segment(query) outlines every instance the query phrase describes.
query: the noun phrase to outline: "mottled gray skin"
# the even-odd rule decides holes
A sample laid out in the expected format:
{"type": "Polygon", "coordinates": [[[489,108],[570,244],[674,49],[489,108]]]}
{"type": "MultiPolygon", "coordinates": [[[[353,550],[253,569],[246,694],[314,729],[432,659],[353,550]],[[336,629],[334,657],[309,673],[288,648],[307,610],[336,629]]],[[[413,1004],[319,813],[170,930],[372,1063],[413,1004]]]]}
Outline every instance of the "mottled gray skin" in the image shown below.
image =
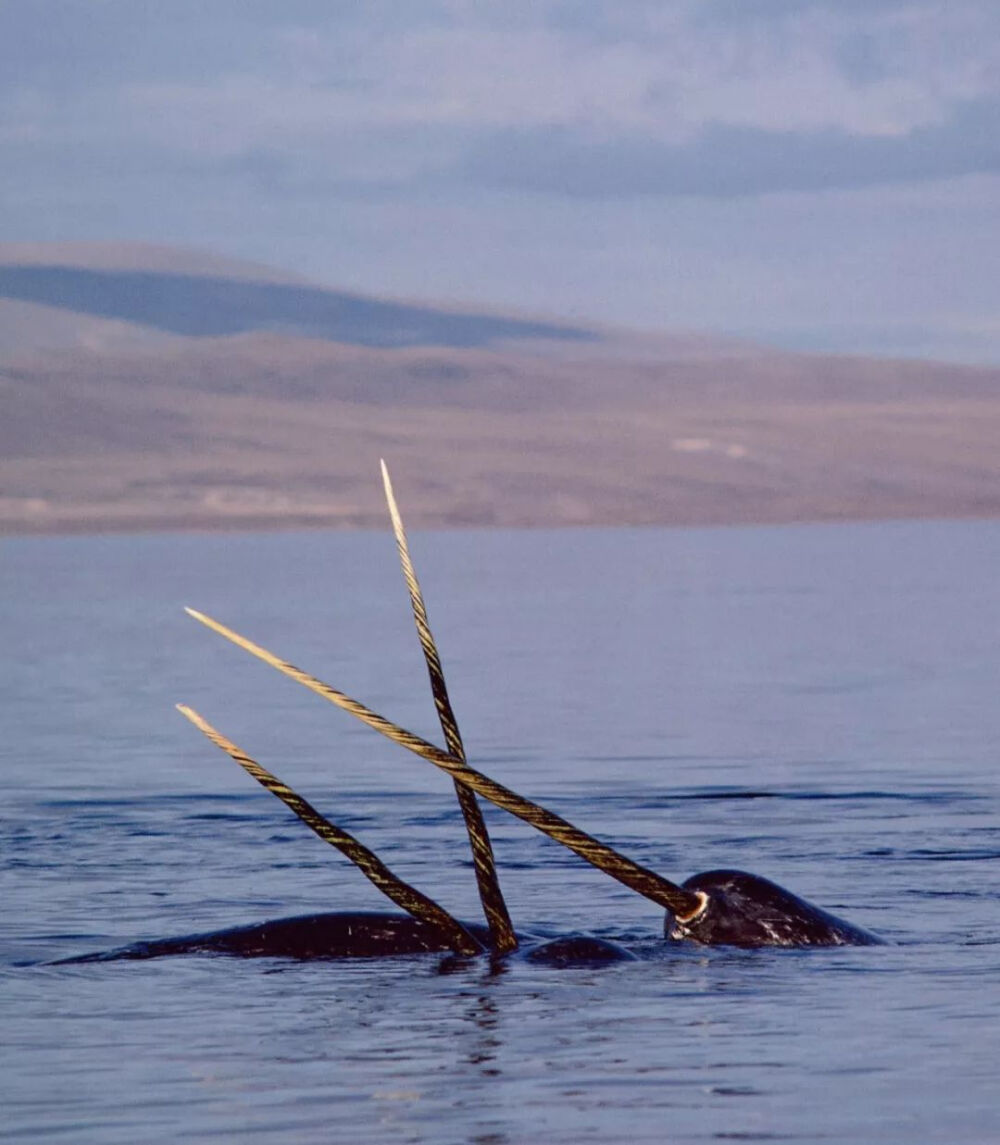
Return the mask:
{"type": "MultiPolygon", "coordinates": [[[[265,957],[311,959],[448,952],[451,948],[445,936],[434,926],[407,916],[375,912],[337,912],[282,919],[207,933],[133,943],[124,947],[63,960],[69,963],[145,959],[176,955],[206,953],[245,957],[265,957]]],[[[472,927],[471,932],[479,942],[489,939],[485,927],[472,927]]]]}
{"type": "MultiPolygon", "coordinates": [[[[289,958],[302,960],[377,957],[451,952],[447,937],[431,924],[403,915],[372,912],[338,912],[284,919],[208,933],[138,943],[108,951],[60,960],[59,964],[146,959],[183,954],[213,954],[243,957],[289,958]]],[[[527,935],[522,941],[529,960],[552,965],[586,965],[633,959],[634,955],[616,944],[584,934],[544,941],[527,935]]],[[[489,929],[480,924],[467,924],[466,929],[483,946],[483,953],[491,953],[489,929]]]]}
{"type": "MultiPolygon", "coordinates": [[[[61,964],[143,959],[186,954],[216,954],[243,957],[293,958],[302,960],[393,956],[451,952],[447,937],[433,925],[404,915],[370,912],[337,912],[298,917],[171,939],[135,943],[126,947],[61,960],[61,964]]],[[[700,913],[684,923],[667,914],[664,931],[666,938],[716,946],[758,947],[769,946],[796,947],[882,944],[880,938],[801,899],[767,879],[744,872],[721,869],[693,876],[683,884],[684,889],[704,893],[707,902],[700,913]]],[[[556,966],[584,966],[635,959],[635,955],[620,945],[583,933],[546,941],[523,935],[521,952],[532,962],[556,966]]],[[[489,929],[480,924],[467,924],[466,929],[482,946],[484,954],[491,954],[489,929]]]]}
{"type": "Polygon", "coordinates": [[[744,872],[732,870],[716,870],[693,876],[683,884],[684,889],[703,893],[707,898],[704,908],[694,917],[683,923],[668,913],[665,922],[665,937],[676,940],[689,940],[705,945],[726,945],[742,947],[780,946],[787,947],[858,945],[881,945],[880,938],[809,903],[767,879],[744,872]]]}

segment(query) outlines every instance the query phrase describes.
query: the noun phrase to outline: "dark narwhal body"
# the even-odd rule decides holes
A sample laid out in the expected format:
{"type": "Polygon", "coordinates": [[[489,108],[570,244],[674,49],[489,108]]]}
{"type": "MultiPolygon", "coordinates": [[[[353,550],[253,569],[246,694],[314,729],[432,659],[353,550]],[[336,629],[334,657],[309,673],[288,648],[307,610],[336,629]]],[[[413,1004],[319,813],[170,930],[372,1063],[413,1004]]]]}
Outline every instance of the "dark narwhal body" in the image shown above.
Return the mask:
{"type": "MultiPolygon", "coordinates": [[[[284,919],[177,938],[136,943],[123,948],[66,959],[61,964],[147,959],[184,954],[208,954],[305,960],[398,956],[452,952],[450,936],[431,923],[404,915],[375,912],[335,912],[284,919]]],[[[811,904],[765,878],[741,871],[719,870],[695,875],[681,885],[701,896],[699,910],[684,922],[668,911],[664,925],[664,938],[713,946],[782,947],[882,945],[882,939],[811,904]]],[[[635,959],[635,955],[619,944],[580,933],[544,942],[531,936],[518,936],[529,961],[553,966],[592,965],[635,959]]],[[[496,954],[488,927],[466,923],[465,927],[481,946],[483,953],[496,954]]]]}
{"type": "MultiPolygon", "coordinates": [[[[398,956],[452,952],[451,936],[432,923],[405,915],[377,912],[334,912],[285,919],[176,938],[136,943],[123,948],[62,960],[71,963],[146,959],[185,954],[207,954],[304,960],[398,956]]],[[[664,938],[710,946],[781,947],[882,945],[882,939],[803,900],[770,880],[743,871],[715,870],[690,877],[681,887],[699,896],[699,908],[683,922],[670,911],[664,921],[664,938]]],[[[531,962],[557,966],[592,965],[633,959],[635,955],[619,944],[582,933],[547,941],[530,936],[518,936],[525,954],[531,962]]],[[[481,953],[497,955],[488,926],[465,923],[465,928],[481,947],[481,953]]]]}
{"type": "MultiPolygon", "coordinates": [[[[405,915],[376,912],[335,912],[296,917],[161,940],[137,942],[121,948],[62,960],[74,963],[149,959],[182,954],[217,954],[244,957],[288,958],[302,960],[421,954],[450,951],[452,946],[448,935],[431,923],[405,915]]],[[[487,927],[472,927],[481,942],[489,938],[487,927]]]]}
{"type": "Polygon", "coordinates": [[[305,916],[174,939],[138,943],[117,950],[65,960],[74,962],[153,958],[171,954],[210,953],[250,957],[330,958],[404,955],[451,951],[462,956],[511,954],[524,941],[528,959],[556,965],[591,964],[635,957],[619,945],[583,934],[545,941],[514,934],[497,879],[489,837],[474,795],[479,794],[560,842],[606,873],[666,909],[665,937],[708,945],[800,947],[880,944],[875,936],[812,905],[766,879],[740,871],[716,870],[693,876],[680,886],[633,862],[557,816],[468,766],[390,481],[383,462],[383,478],[397,545],[448,751],[436,747],[202,613],[187,610],[195,619],[452,776],[469,836],[487,927],[462,924],[431,900],[393,875],[377,856],[321,814],[189,708],[179,705],[180,711],[211,740],[295,812],[311,829],[346,855],[385,894],[406,911],[405,915],[343,912],[305,916]]]}
{"type": "MultiPolygon", "coordinates": [[[[58,960],[54,965],[141,960],[180,955],[224,955],[246,958],[284,958],[296,960],[322,960],[455,953],[450,935],[432,923],[405,915],[380,912],[334,912],[276,920],[252,925],[161,940],[137,942],[121,948],[58,960]]],[[[554,966],[591,965],[635,959],[635,955],[617,943],[583,933],[547,940],[525,935],[518,936],[522,951],[529,961],[554,966]]],[[[466,928],[481,946],[479,954],[496,954],[488,927],[481,924],[466,924],[466,928]]]]}

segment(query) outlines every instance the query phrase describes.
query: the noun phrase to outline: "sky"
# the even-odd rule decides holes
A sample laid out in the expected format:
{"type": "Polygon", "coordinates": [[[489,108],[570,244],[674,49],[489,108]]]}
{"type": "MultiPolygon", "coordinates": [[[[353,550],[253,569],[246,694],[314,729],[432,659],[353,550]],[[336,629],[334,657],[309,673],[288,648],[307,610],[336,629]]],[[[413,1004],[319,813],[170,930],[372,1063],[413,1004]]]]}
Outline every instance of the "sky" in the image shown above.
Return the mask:
{"type": "Polygon", "coordinates": [[[0,0],[0,241],[131,240],[187,245],[276,265],[339,288],[621,324],[653,330],[722,332],[798,348],[1000,363],[1000,3],[983,0],[356,0],[0,0]]]}

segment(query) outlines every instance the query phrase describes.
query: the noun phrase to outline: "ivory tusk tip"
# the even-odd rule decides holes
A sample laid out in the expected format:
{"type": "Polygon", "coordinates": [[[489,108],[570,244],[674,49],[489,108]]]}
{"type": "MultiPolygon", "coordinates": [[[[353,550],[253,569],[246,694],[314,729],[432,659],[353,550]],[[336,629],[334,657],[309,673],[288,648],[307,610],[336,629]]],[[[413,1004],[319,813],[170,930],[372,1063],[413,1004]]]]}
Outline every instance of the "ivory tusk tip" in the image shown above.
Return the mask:
{"type": "Polygon", "coordinates": [[[200,730],[204,730],[204,721],[196,711],[184,704],[178,703],[174,707],[187,721],[200,730]]]}
{"type": "Polygon", "coordinates": [[[384,491],[391,510],[395,510],[395,503],[392,483],[388,467],[384,459],[380,459],[381,474],[383,482],[384,491]]]}

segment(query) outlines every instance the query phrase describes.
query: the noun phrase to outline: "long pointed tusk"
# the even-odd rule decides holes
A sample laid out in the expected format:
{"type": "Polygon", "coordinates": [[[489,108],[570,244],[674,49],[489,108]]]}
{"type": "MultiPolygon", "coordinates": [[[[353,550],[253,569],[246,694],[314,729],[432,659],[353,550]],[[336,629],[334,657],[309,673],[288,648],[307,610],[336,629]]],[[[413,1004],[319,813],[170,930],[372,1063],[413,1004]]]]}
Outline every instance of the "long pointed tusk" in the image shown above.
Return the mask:
{"type": "Polygon", "coordinates": [[[652,871],[633,862],[555,814],[524,798],[414,734],[394,724],[363,705],[256,644],[203,613],[187,608],[189,615],[286,675],[351,714],[390,739],[434,764],[496,805],[518,817],[575,852],[590,863],[625,885],[683,918],[700,909],[702,904],[696,894],[680,887],[652,871]]]}
{"type": "MultiPolygon", "coordinates": [[[[403,572],[410,598],[415,624],[427,667],[432,693],[448,752],[463,762],[467,762],[460,731],[451,704],[437,646],[430,628],[423,596],[410,555],[405,531],[385,461],[381,459],[380,463],[385,493],[403,572]]],[[[470,841],[480,898],[495,948],[501,955],[517,949],[518,943],[500,886],[488,830],[474,792],[455,779],[454,785],[470,841]]]]}
{"type": "Polygon", "coordinates": [[[443,932],[453,950],[463,956],[482,953],[482,947],[463,926],[438,904],[400,879],[369,849],[348,833],[324,817],[304,799],[225,737],[194,710],[178,703],[177,709],[212,742],[232,758],[257,781],[281,800],[322,839],[338,849],[383,893],[414,918],[434,926],[443,932]]]}

